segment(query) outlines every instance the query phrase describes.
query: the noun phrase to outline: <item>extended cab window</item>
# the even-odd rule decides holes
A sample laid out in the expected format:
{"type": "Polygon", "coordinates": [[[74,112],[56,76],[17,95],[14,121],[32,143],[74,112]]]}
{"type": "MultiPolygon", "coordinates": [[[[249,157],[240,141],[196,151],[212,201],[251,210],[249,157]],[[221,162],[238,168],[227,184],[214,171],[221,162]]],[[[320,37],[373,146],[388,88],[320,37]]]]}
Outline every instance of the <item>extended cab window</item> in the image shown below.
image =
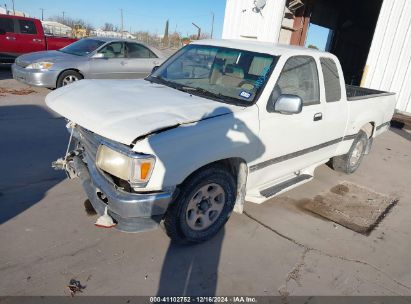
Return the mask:
{"type": "Polygon", "coordinates": [[[150,50],[142,45],[135,43],[127,43],[127,50],[128,58],[157,58],[157,56],[150,50]]]}
{"type": "Polygon", "coordinates": [[[341,100],[341,91],[339,75],[337,67],[334,61],[330,58],[321,58],[320,61],[324,79],[325,90],[326,96],[326,102],[333,102],[341,100]]]}
{"type": "Polygon", "coordinates": [[[29,20],[18,20],[19,24],[20,32],[22,34],[37,34],[37,31],[34,22],[29,20]]]}
{"type": "Polygon", "coordinates": [[[12,19],[8,18],[0,18],[0,30],[6,32],[6,33],[8,32],[12,33],[15,32],[14,27],[14,23],[12,19]]]}
{"type": "Polygon", "coordinates": [[[312,105],[320,103],[319,84],[317,66],[315,60],[309,56],[296,56],[288,59],[280,75],[274,88],[272,97],[275,101],[282,94],[298,95],[303,101],[304,106],[312,105]]]}

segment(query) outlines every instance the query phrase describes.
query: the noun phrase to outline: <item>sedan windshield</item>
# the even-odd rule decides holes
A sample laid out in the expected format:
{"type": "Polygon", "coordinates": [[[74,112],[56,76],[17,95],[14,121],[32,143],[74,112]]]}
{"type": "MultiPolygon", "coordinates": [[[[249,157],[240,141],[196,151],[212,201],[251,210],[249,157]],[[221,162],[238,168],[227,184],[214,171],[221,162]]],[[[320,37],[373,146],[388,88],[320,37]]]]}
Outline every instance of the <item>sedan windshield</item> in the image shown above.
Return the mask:
{"type": "Polygon", "coordinates": [[[59,51],[70,54],[81,56],[85,56],[91,53],[105,43],[106,42],[98,40],[92,39],[82,39],[69,45],[59,50],[59,51]]]}
{"type": "Polygon", "coordinates": [[[235,49],[213,46],[197,45],[194,44],[186,46],[148,77],[147,80],[164,84],[189,93],[219,100],[230,103],[244,105],[251,105],[264,87],[269,76],[277,61],[278,57],[267,54],[235,49]]]}

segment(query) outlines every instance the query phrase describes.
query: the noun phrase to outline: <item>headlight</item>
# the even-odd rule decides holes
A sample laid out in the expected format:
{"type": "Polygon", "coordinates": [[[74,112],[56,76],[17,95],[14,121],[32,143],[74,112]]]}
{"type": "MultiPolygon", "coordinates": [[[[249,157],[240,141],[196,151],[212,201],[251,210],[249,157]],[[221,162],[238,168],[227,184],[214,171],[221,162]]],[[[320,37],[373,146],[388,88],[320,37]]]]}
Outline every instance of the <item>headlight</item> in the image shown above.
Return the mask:
{"type": "Polygon", "coordinates": [[[50,69],[53,65],[53,63],[51,62],[35,62],[37,63],[28,64],[30,65],[26,66],[26,69],[31,69],[46,70],[50,69]]]}
{"type": "Polygon", "coordinates": [[[114,176],[124,180],[129,181],[132,187],[143,187],[147,183],[151,176],[155,162],[155,157],[151,155],[127,155],[118,151],[116,151],[104,145],[100,145],[97,152],[96,161],[96,165],[102,170],[114,176]]]}

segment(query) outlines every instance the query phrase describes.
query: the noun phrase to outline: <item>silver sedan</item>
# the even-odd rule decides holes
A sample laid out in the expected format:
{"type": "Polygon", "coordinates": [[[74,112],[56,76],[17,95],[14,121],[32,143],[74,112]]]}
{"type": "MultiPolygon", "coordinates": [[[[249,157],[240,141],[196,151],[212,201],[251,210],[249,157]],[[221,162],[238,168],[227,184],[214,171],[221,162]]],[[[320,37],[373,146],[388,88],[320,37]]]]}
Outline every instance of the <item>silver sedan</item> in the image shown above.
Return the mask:
{"type": "Polygon", "coordinates": [[[165,60],[165,56],[159,51],[140,42],[122,39],[94,37],[90,38],[82,39],[56,51],[46,51],[27,54],[18,57],[12,67],[13,78],[17,80],[30,85],[51,88],[57,88],[71,83],[84,78],[95,79],[125,79],[142,78],[148,75],[154,67],[159,65],[165,60]]]}

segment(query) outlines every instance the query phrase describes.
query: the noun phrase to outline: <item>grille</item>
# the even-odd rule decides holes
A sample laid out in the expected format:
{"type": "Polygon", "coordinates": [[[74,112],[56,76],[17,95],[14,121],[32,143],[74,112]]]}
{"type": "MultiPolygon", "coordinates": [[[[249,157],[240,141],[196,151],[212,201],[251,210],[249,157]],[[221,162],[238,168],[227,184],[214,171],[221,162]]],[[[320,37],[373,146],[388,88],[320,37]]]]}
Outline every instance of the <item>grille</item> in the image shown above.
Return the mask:
{"type": "Polygon", "coordinates": [[[92,132],[78,126],[76,126],[75,131],[77,132],[78,136],[75,137],[78,139],[80,145],[84,150],[88,157],[93,161],[95,161],[97,152],[97,150],[101,142],[101,138],[92,132]]]}

